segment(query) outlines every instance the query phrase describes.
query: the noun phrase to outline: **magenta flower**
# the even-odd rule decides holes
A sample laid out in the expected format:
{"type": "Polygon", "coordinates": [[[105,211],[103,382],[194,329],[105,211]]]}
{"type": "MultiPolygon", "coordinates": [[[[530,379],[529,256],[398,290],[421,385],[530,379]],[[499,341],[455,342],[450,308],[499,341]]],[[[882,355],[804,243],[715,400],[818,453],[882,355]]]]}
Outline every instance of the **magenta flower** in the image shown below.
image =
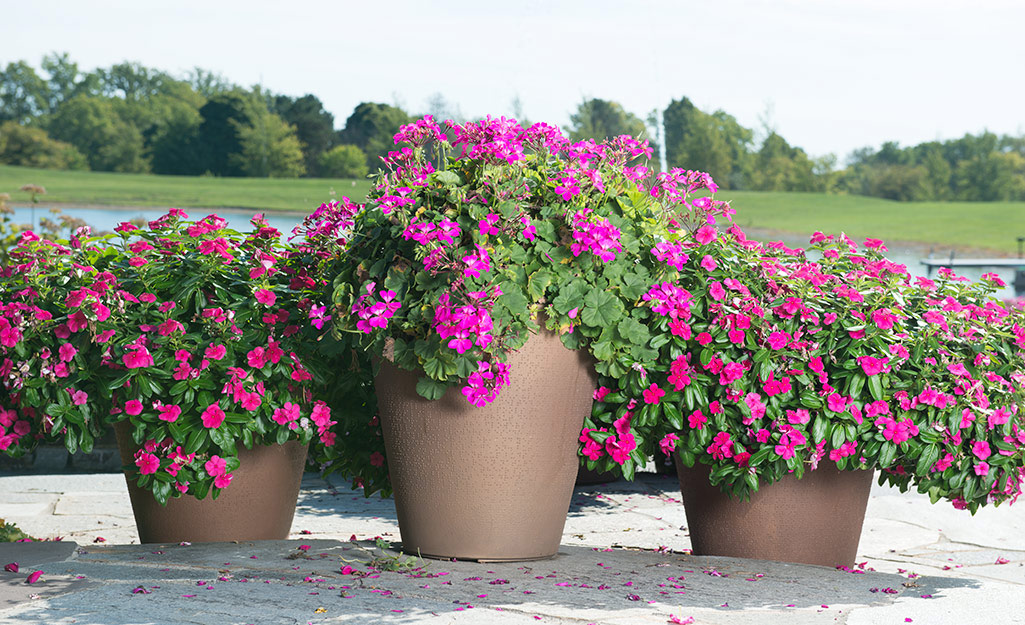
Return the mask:
{"type": "Polygon", "coordinates": [[[37,582],[43,574],[43,571],[39,570],[36,570],[29,575],[26,579],[26,584],[33,584],[37,582]]]}
{"type": "Polygon", "coordinates": [[[385,457],[379,452],[376,451],[370,454],[369,461],[371,465],[377,467],[381,467],[384,465],[385,457]]]}
{"type": "Polygon", "coordinates": [[[225,414],[216,402],[208,406],[204,411],[201,416],[203,426],[210,429],[215,429],[219,427],[225,418],[225,414]]]}
{"type": "Polygon", "coordinates": [[[696,410],[688,416],[688,424],[690,428],[699,430],[702,429],[709,419],[700,409],[696,410]]]}
{"type": "Polygon", "coordinates": [[[226,355],[226,350],[225,346],[221,344],[215,345],[211,343],[206,349],[204,353],[204,357],[213,360],[222,360],[226,355]]]}
{"type": "Polygon", "coordinates": [[[154,365],[154,360],[146,347],[142,345],[136,345],[129,351],[124,354],[122,359],[125,366],[130,369],[135,368],[144,368],[154,365]]]}
{"type": "Polygon", "coordinates": [[[700,266],[706,270],[710,272],[716,269],[718,265],[714,258],[709,255],[705,255],[700,262],[700,266]]]}
{"type": "Polygon", "coordinates": [[[59,347],[58,353],[60,360],[64,362],[70,362],[74,357],[77,353],[78,350],[72,345],[69,343],[64,343],[59,347]]]}
{"type": "Polygon", "coordinates": [[[88,398],[88,394],[86,392],[79,390],[71,391],[71,389],[68,389],[71,396],[73,405],[83,405],[87,402],[88,398]]]}
{"type": "Polygon", "coordinates": [[[658,404],[661,397],[665,396],[665,391],[658,387],[656,383],[652,383],[648,389],[644,389],[642,392],[644,402],[648,404],[658,404]]]}
{"type": "Polygon", "coordinates": [[[277,424],[284,425],[296,421],[300,418],[300,406],[291,402],[286,402],[282,408],[275,409],[272,418],[277,424]]]}
{"type": "Polygon", "coordinates": [[[218,456],[214,455],[204,464],[204,468],[209,476],[215,477],[223,475],[226,473],[226,461],[218,456]]]}
{"type": "Polygon", "coordinates": [[[990,467],[987,462],[980,462],[975,464],[973,468],[974,472],[977,476],[984,476],[988,475],[990,467]]]}
{"type": "Polygon", "coordinates": [[[695,234],[695,239],[702,245],[707,245],[716,239],[718,234],[717,230],[710,226],[702,226],[695,234]]]}
{"type": "Polygon", "coordinates": [[[143,409],[143,405],[141,401],[133,399],[126,402],[124,410],[128,415],[135,416],[140,415],[143,409]]]}
{"type": "Polygon", "coordinates": [[[215,477],[213,484],[214,487],[221,489],[228,487],[233,477],[233,474],[229,473],[215,477]]]}
{"type": "Polygon", "coordinates": [[[659,441],[659,445],[661,452],[667,456],[675,450],[676,442],[680,440],[678,436],[674,433],[669,433],[659,441]]]}
{"type": "Polygon", "coordinates": [[[276,295],[272,291],[265,289],[258,289],[255,293],[255,299],[262,304],[269,306],[273,306],[276,301],[276,295]]]}
{"type": "Polygon", "coordinates": [[[974,441],[972,448],[972,453],[980,460],[986,460],[992,453],[989,443],[985,441],[974,441]]]}
{"type": "Polygon", "coordinates": [[[138,468],[141,475],[146,475],[155,473],[158,469],[160,465],[159,459],[154,455],[150,453],[141,453],[136,459],[135,463],[138,468]]]}
{"type": "Polygon", "coordinates": [[[857,361],[867,376],[872,376],[888,372],[890,369],[888,363],[889,359],[887,357],[877,358],[870,356],[862,356],[857,358],[857,361]]]}
{"type": "MultiPolygon", "coordinates": [[[[167,422],[175,422],[181,414],[181,408],[177,405],[162,405],[158,411],[158,419],[167,422]]],[[[206,425],[205,420],[203,425],[206,425]]]]}

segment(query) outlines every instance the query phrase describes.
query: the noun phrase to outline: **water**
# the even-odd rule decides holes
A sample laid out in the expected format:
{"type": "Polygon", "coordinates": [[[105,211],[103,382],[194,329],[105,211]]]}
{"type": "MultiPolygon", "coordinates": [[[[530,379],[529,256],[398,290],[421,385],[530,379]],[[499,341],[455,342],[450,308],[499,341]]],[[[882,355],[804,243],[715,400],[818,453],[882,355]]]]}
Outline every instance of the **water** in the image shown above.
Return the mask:
{"type": "MultiPolygon", "coordinates": [[[[233,229],[244,231],[249,229],[249,221],[253,215],[262,212],[271,226],[282,232],[285,238],[290,235],[292,229],[302,221],[306,214],[232,209],[187,209],[187,213],[191,219],[197,220],[214,213],[226,219],[233,229]]],[[[94,228],[96,232],[105,230],[112,231],[117,224],[137,218],[152,221],[167,212],[162,209],[126,208],[62,208],[63,213],[83,220],[94,228]]],[[[928,269],[919,262],[928,255],[929,250],[921,247],[890,246],[886,256],[894,262],[906,265],[912,275],[929,277],[928,269]]],[[[974,280],[980,279],[982,274],[988,272],[996,273],[1008,286],[995,295],[1003,300],[1016,297],[1012,286],[1015,271],[1010,268],[964,268],[957,270],[959,274],[974,280]]],[[[746,231],[750,238],[761,241],[781,240],[790,247],[808,247],[807,237],[771,233],[750,229],[746,231]]],[[[48,209],[37,207],[34,212],[30,206],[14,206],[13,223],[38,225],[40,218],[53,217],[48,209]]],[[[951,250],[938,248],[931,250],[936,258],[949,258],[951,250]]]]}
{"type": "MultiPolygon", "coordinates": [[[[262,213],[270,225],[282,232],[285,238],[290,236],[292,229],[305,218],[305,213],[296,213],[235,209],[186,209],[189,219],[198,220],[211,214],[215,214],[227,220],[230,228],[243,232],[251,229],[249,221],[255,214],[262,213]]],[[[84,221],[93,228],[93,232],[112,231],[120,223],[139,218],[152,221],[167,213],[167,209],[131,208],[62,208],[61,213],[84,221]]],[[[52,221],[57,221],[49,209],[36,207],[15,205],[12,223],[30,225],[34,228],[38,228],[40,219],[48,218],[52,221]]]]}

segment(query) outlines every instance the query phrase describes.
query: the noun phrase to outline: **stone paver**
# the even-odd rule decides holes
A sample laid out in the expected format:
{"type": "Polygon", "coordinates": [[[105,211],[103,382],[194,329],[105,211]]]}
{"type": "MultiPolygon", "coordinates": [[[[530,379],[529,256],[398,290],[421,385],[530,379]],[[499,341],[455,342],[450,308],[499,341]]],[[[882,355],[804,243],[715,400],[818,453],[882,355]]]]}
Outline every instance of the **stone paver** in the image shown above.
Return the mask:
{"type": "Polygon", "coordinates": [[[542,562],[493,564],[438,561],[416,561],[414,570],[383,571],[365,576],[341,574],[342,564],[367,573],[370,561],[398,563],[407,558],[374,547],[373,538],[400,540],[392,500],[363,496],[336,480],[305,476],[290,541],[211,545],[133,545],[137,540],[122,476],[96,475],[0,477],[0,511],[21,512],[7,517],[32,535],[78,542],[0,546],[0,560],[22,557],[22,574],[0,574],[0,623],[134,623],[517,623],[602,624],[670,623],[672,617],[704,624],[805,623],[1025,623],[1025,506],[981,510],[974,518],[945,504],[930,505],[924,496],[878,487],[873,488],[859,551],[857,574],[818,567],[692,555],[678,488],[674,479],[643,473],[637,481],[576,488],[558,558],[542,562]],[[43,581],[31,586],[24,584],[26,566],[44,570],[43,581]]]}

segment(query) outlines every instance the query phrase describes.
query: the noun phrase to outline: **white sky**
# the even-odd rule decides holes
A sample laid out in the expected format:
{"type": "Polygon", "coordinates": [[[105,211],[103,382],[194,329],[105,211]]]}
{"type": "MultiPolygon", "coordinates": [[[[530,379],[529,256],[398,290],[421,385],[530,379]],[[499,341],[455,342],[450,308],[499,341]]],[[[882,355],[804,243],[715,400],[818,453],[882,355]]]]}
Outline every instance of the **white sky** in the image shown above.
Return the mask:
{"type": "Polygon", "coordinates": [[[982,132],[1025,133],[1025,1],[1017,0],[617,0],[514,1],[460,0],[292,1],[0,0],[5,27],[0,40],[0,63],[23,59],[38,68],[43,54],[65,50],[84,70],[128,60],[180,74],[197,65],[248,87],[256,83],[288,95],[316,94],[341,127],[359,101],[397,103],[414,114],[436,93],[457,104],[465,116],[512,115],[512,99],[518,96],[529,120],[567,125],[570,112],[585,98],[613,99],[642,118],[675,97],[687,96],[705,111],[721,108],[754,129],[769,108],[774,129],[815,156],[833,152],[842,160],[853,149],[895,139],[903,145],[982,132]]]}

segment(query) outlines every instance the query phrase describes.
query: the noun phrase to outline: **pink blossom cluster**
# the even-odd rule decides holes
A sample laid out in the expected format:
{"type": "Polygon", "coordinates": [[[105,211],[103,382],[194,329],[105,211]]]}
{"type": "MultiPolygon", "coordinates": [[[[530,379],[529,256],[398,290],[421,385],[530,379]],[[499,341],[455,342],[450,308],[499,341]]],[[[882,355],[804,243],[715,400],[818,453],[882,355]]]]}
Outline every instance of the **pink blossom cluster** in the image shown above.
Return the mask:
{"type": "Polygon", "coordinates": [[[689,257],[684,251],[680,244],[667,241],[662,241],[655,245],[650,251],[659,261],[664,262],[678,271],[682,271],[685,264],[689,261],[689,257]]]}
{"type": "Polygon", "coordinates": [[[443,218],[437,225],[429,222],[418,222],[415,218],[404,231],[402,235],[405,240],[412,240],[424,246],[436,241],[446,245],[451,245],[458,241],[462,233],[458,223],[443,218]]]}
{"type": "Polygon", "coordinates": [[[690,292],[670,282],[661,282],[653,285],[642,297],[642,301],[650,302],[653,311],[664,317],[683,320],[689,319],[691,315],[691,302],[692,296],[690,292]]]}
{"type": "Polygon", "coordinates": [[[364,292],[351,307],[351,312],[357,316],[358,320],[356,325],[358,330],[369,334],[376,328],[383,328],[387,327],[389,319],[393,317],[401,306],[401,302],[396,300],[397,295],[394,291],[386,290],[376,291],[376,282],[368,282],[364,287],[364,292]]]}
{"type": "Polygon", "coordinates": [[[440,142],[448,140],[441,128],[434,120],[433,115],[427,115],[413,123],[401,126],[399,132],[394,135],[394,143],[408,142],[417,147],[423,147],[432,140],[440,142]]]}
{"type": "Polygon", "coordinates": [[[523,140],[524,129],[514,120],[503,117],[497,118],[489,116],[482,120],[461,125],[450,121],[446,123],[455,134],[454,146],[462,146],[462,155],[495,163],[505,162],[510,164],[524,159],[523,140]]]}
{"type": "MultiPolygon", "coordinates": [[[[433,326],[443,340],[447,340],[447,346],[462,354],[475,345],[483,349],[487,348],[493,340],[492,331],[494,327],[488,308],[484,305],[479,306],[473,303],[466,303],[460,306],[452,306],[450,293],[444,293],[439,298],[435,311],[433,326]]],[[[483,292],[475,295],[484,296],[483,292]]]]}
{"type": "Polygon", "coordinates": [[[609,262],[615,259],[616,252],[623,252],[620,242],[621,232],[606,219],[595,216],[589,208],[572,214],[572,236],[574,241],[571,245],[571,251],[575,257],[588,250],[604,262],[609,262]]]}
{"type": "Polygon", "coordinates": [[[478,370],[470,374],[466,384],[462,389],[462,393],[471,404],[478,407],[486,406],[497,398],[500,390],[509,385],[509,365],[500,362],[490,363],[483,361],[478,361],[478,370]]]}
{"type": "Polygon", "coordinates": [[[298,251],[314,253],[322,257],[330,256],[336,253],[336,247],[344,248],[347,244],[356,215],[365,207],[361,204],[354,203],[347,197],[342,197],[340,202],[336,200],[322,204],[293,229],[289,241],[299,238],[298,251]]]}

